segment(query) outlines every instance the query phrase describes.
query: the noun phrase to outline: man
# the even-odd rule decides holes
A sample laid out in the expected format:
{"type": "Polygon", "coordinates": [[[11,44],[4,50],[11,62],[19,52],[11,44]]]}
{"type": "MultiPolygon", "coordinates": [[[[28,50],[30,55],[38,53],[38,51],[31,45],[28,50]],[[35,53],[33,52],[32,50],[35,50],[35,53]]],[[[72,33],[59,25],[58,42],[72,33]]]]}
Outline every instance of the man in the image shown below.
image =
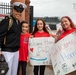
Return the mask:
{"type": "Polygon", "coordinates": [[[21,16],[21,14],[26,7],[26,5],[20,2],[16,2],[12,4],[12,13],[11,17],[13,21],[12,24],[12,25],[8,31],[9,25],[9,17],[7,17],[1,21],[0,28],[0,54],[3,54],[5,57],[9,67],[9,69],[6,75],[17,75],[17,71],[18,61],[18,51],[19,47],[20,33],[21,30],[20,27],[21,29],[20,25],[20,21],[19,20],[21,16]]]}

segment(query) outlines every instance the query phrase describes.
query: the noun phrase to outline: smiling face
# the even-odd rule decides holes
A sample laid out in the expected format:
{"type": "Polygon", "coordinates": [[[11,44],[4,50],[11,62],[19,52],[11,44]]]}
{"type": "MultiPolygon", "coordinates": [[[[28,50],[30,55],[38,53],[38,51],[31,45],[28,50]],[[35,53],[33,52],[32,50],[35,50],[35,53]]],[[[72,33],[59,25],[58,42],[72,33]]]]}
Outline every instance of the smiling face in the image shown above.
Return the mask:
{"type": "Polygon", "coordinates": [[[27,32],[29,32],[29,25],[27,23],[23,23],[22,26],[22,33],[25,34],[27,32]]]}
{"type": "Polygon", "coordinates": [[[13,15],[15,19],[19,20],[21,16],[21,12],[17,11],[13,8],[12,11],[13,15]]]}
{"type": "Polygon", "coordinates": [[[38,31],[43,31],[43,27],[44,27],[43,23],[40,19],[38,22],[37,20],[37,25],[38,31]]]}
{"type": "Polygon", "coordinates": [[[61,23],[63,29],[68,30],[72,28],[70,22],[67,18],[62,18],[61,23]]]}

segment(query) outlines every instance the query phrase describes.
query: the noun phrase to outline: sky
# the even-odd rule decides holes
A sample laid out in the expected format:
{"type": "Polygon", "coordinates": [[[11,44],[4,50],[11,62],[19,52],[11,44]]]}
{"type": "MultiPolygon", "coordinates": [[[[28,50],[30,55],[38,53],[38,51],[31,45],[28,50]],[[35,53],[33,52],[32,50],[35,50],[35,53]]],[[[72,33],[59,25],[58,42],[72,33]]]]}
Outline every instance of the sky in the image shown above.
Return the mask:
{"type": "Polygon", "coordinates": [[[76,23],[76,0],[31,0],[31,4],[29,5],[33,6],[34,16],[37,17],[57,17],[68,16],[72,18],[75,23],[76,23]]]}
{"type": "MultiPolygon", "coordinates": [[[[35,7],[33,7],[34,9],[34,16],[58,16],[67,15],[75,12],[74,8],[75,10],[74,6],[75,3],[76,5],[76,1],[76,0],[31,0],[31,4],[29,4],[35,7]]],[[[75,8],[76,6],[75,4],[75,8]]]]}
{"type": "MultiPolygon", "coordinates": [[[[33,6],[33,13],[34,17],[57,17],[68,16],[72,18],[74,22],[75,21],[76,23],[76,0],[29,0],[31,1],[30,6],[33,6]]],[[[8,2],[11,0],[2,0],[2,2],[8,2]]],[[[1,3],[1,0],[0,1],[1,3]]]]}
{"type": "Polygon", "coordinates": [[[10,3],[11,0],[1,0],[3,1],[0,0],[0,2],[5,2],[10,3]]]}

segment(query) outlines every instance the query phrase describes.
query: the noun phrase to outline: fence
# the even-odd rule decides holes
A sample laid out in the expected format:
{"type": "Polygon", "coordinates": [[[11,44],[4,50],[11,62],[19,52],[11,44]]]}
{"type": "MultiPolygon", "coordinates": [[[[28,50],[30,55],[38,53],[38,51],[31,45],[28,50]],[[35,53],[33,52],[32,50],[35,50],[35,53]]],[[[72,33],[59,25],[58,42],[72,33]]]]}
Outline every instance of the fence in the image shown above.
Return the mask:
{"type": "Polygon", "coordinates": [[[11,8],[10,3],[0,2],[0,14],[10,14],[10,10],[11,8]]]}

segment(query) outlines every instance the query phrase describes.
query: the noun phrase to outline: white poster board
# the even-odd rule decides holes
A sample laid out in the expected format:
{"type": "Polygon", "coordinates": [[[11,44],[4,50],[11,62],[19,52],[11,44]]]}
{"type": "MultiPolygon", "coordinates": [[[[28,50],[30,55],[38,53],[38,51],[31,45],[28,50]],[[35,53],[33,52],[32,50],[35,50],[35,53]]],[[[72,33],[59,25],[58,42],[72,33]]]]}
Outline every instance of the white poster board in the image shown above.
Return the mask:
{"type": "Polygon", "coordinates": [[[55,75],[64,75],[76,70],[76,32],[74,32],[70,34],[65,37],[56,43],[54,47],[52,47],[51,52],[51,58],[54,70],[55,75]]]}
{"type": "Polygon", "coordinates": [[[29,49],[30,61],[31,65],[51,65],[51,51],[50,53],[51,49],[51,46],[55,44],[54,43],[55,39],[51,37],[43,37],[45,38],[41,37],[39,38],[30,38],[29,41],[29,49]]]}

